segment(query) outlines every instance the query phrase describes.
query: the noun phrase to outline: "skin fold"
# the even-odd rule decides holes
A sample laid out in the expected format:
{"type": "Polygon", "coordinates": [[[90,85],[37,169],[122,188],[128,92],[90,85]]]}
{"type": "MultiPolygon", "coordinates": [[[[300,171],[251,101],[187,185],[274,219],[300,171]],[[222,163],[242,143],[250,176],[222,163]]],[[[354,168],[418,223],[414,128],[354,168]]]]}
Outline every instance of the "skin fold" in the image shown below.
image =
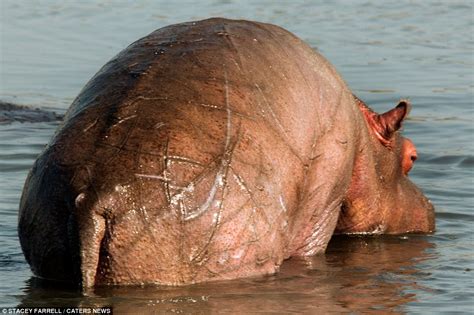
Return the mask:
{"type": "Polygon", "coordinates": [[[290,32],[274,25],[216,18],[164,27],[133,43],[104,66],[89,82],[74,101],[54,137],[35,163],[26,181],[20,205],[19,234],[22,248],[34,274],[42,278],[73,282],[85,288],[97,285],[126,284],[155,284],[178,285],[275,273],[283,261],[292,256],[309,256],[324,252],[333,233],[428,233],[434,230],[434,207],[406,176],[417,156],[415,146],[397,132],[411,107],[406,100],[385,114],[378,115],[356,98],[330,63],[290,32]]]}

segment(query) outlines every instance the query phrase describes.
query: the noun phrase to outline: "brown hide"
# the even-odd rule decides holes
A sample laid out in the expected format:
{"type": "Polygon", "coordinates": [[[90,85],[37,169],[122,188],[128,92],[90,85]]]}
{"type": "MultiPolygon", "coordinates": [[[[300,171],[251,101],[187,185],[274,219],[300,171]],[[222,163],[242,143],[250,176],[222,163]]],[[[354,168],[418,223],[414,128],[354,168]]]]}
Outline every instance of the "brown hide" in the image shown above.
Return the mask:
{"type": "Polygon", "coordinates": [[[341,206],[346,199],[358,154],[371,138],[365,120],[351,92],[332,66],[320,55],[292,34],[274,25],[245,21],[211,19],[174,25],[160,29],[132,44],[109,62],[92,78],[72,104],[61,127],[35,164],[26,182],[20,206],[19,233],[23,251],[35,274],[41,277],[82,283],[83,287],[106,284],[184,284],[274,273],[283,260],[293,255],[312,255],[324,251],[337,223],[341,206]]]}

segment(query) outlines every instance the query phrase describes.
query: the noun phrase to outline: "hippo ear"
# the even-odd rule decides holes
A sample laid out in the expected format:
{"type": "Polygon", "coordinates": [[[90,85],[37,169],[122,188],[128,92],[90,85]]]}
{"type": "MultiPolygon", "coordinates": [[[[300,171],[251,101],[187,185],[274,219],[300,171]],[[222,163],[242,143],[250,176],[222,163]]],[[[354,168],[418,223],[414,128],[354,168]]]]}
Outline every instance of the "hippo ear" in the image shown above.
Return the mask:
{"type": "Polygon", "coordinates": [[[380,142],[385,146],[389,148],[393,147],[391,139],[394,133],[401,128],[403,120],[406,118],[411,108],[411,103],[407,100],[400,100],[399,104],[394,108],[383,114],[378,114],[372,110],[362,101],[354,95],[356,103],[363,114],[368,125],[372,130],[380,142]]]}
{"type": "Polygon", "coordinates": [[[377,120],[382,128],[378,130],[381,134],[381,136],[387,140],[389,140],[395,132],[401,128],[403,120],[407,117],[411,109],[411,103],[407,100],[400,100],[399,104],[394,108],[382,114],[378,115],[377,120]]]}

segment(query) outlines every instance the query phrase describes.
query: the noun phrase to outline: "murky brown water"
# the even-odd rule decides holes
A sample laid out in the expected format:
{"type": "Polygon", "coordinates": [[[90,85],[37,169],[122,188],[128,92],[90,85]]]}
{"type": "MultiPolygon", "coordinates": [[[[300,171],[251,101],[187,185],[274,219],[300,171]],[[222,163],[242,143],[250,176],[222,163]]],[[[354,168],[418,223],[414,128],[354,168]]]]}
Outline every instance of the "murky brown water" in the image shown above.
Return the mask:
{"type": "Polygon", "coordinates": [[[204,314],[215,313],[243,314],[258,311],[274,313],[288,312],[321,313],[374,310],[385,310],[402,311],[407,303],[418,301],[416,294],[409,291],[430,290],[417,282],[421,279],[428,277],[427,273],[422,271],[423,262],[431,258],[430,249],[434,245],[420,237],[413,236],[408,238],[335,238],[327,255],[315,257],[307,261],[291,260],[284,264],[280,273],[274,276],[225,282],[217,282],[176,288],[170,287],[150,287],[98,288],[86,298],[59,289],[45,288],[31,280],[28,294],[20,301],[23,306],[56,306],[71,305],[104,306],[113,305],[115,312],[151,312],[157,310],[204,314]]]}
{"type": "Polygon", "coordinates": [[[85,297],[67,289],[45,286],[33,278],[20,250],[16,232],[18,202],[27,171],[56,128],[56,123],[16,123],[0,126],[0,307],[23,306],[79,306],[112,305],[117,313],[155,312],[160,313],[326,313],[333,312],[430,313],[447,312],[474,313],[474,242],[473,235],[474,173],[474,98],[474,14],[472,1],[335,1],[331,2],[287,1],[204,1],[198,6],[192,2],[144,1],[126,2],[98,1],[64,2],[52,0],[33,2],[1,1],[0,100],[64,111],[88,79],[110,58],[134,40],[168,24],[217,16],[252,19],[281,25],[298,35],[324,54],[338,69],[355,92],[375,109],[382,111],[394,105],[400,97],[410,97],[414,106],[410,119],[405,126],[405,135],[413,139],[418,148],[419,158],[412,173],[413,180],[424,189],[437,208],[437,233],[431,236],[352,238],[337,237],[331,242],[327,253],[307,261],[290,260],[283,265],[280,273],[270,277],[204,284],[186,287],[100,288],[85,297]]]}

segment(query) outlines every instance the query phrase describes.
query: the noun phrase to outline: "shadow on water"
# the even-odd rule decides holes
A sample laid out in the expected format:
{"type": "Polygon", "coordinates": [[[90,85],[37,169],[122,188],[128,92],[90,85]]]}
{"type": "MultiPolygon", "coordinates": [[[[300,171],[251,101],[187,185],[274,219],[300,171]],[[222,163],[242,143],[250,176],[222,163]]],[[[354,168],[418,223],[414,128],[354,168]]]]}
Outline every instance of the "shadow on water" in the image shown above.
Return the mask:
{"type": "Polygon", "coordinates": [[[435,257],[435,246],[428,237],[412,235],[404,237],[334,237],[329,246],[327,253],[307,260],[291,259],[285,262],[277,275],[265,277],[222,282],[217,282],[181,287],[97,287],[93,292],[83,295],[72,289],[46,283],[33,278],[28,281],[19,306],[35,306],[64,307],[79,306],[88,307],[113,306],[115,313],[138,313],[165,312],[202,314],[217,313],[247,313],[258,312],[269,313],[290,312],[326,313],[331,312],[366,311],[403,312],[406,303],[417,302],[418,296],[412,292],[432,291],[416,283],[421,279],[429,276],[429,271],[423,270],[423,263],[435,257]]]}

